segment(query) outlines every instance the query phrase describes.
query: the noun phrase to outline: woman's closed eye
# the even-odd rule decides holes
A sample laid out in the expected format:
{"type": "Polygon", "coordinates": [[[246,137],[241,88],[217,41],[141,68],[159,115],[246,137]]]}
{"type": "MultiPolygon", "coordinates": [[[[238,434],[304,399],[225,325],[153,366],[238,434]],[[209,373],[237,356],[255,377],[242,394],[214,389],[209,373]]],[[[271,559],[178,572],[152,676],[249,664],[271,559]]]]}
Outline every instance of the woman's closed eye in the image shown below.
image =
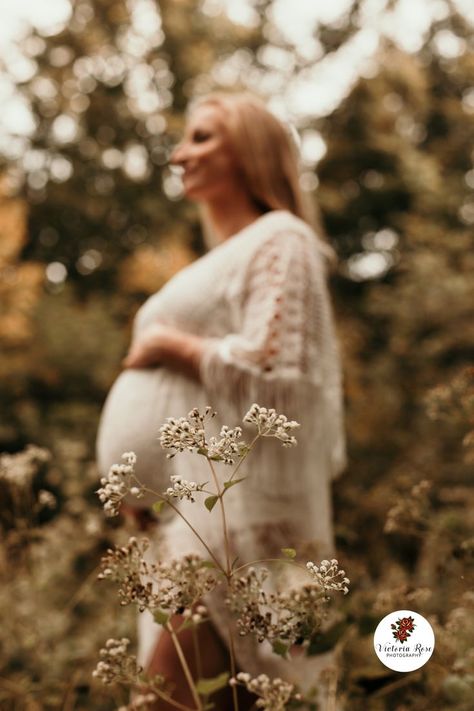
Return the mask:
{"type": "Polygon", "coordinates": [[[195,131],[192,137],[194,142],[202,142],[210,138],[211,134],[203,131],[195,131]]]}

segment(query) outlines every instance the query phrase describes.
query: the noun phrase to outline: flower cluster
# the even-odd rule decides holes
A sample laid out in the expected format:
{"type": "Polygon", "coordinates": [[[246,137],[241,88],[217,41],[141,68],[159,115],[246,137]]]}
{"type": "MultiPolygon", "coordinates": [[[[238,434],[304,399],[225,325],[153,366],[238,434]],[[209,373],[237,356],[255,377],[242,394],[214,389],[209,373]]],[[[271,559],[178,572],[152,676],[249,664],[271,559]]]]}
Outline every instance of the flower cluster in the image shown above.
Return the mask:
{"type": "Polygon", "coordinates": [[[181,475],[171,475],[170,478],[174,486],[167,488],[163,495],[181,500],[184,498],[193,502],[195,501],[194,497],[194,493],[198,491],[202,491],[204,486],[195,482],[189,482],[181,477],[181,475]]]}
{"type": "Polygon", "coordinates": [[[324,607],[329,598],[327,594],[329,590],[348,592],[348,581],[343,570],[338,570],[337,560],[329,561],[323,560],[319,567],[311,562],[307,564],[308,571],[316,578],[315,582],[306,583],[285,592],[266,592],[262,586],[268,575],[268,570],[262,568],[258,571],[252,566],[242,575],[231,580],[229,588],[229,594],[226,601],[231,610],[238,615],[237,626],[240,635],[254,634],[260,642],[267,640],[273,643],[282,643],[287,647],[311,639],[320,627],[324,616],[324,607]]]}
{"type": "Polygon", "coordinates": [[[208,416],[213,417],[216,413],[212,412],[212,408],[208,406],[202,415],[196,407],[188,413],[187,417],[173,418],[167,418],[166,422],[160,428],[160,443],[163,448],[175,450],[167,455],[168,459],[174,457],[177,452],[182,452],[187,450],[191,452],[198,452],[201,450],[207,450],[207,444],[205,434],[204,424],[205,420],[208,416]]]}
{"type": "Polygon", "coordinates": [[[148,572],[148,564],[143,558],[149,544],[147,539],[138,540],[132,536],[125,546],[117,546],[114,550],[110,549],[102,559],[102,571],[99,575],[98,579],[110,579],[120,584],[118,592],[120,604],[124,606],[132,603],[136,604],[141,612],[147,609],[153,609],[159,606],[160,600],[154,591],[152,581],[144,579],[148,572]]]}
{"type": "MultiPolygon", "coordinates": [[[[208,567],[208,563],[196,554],[189,554],[180,559],[174,559],[168,562],[160,562],[151,566],[149,571],[159,587],[160,609],[176,613],[184,614],[186,610],[191,609],[196,602],[205,594],[216,587],[219,582],[213,569],[208,567]]],[[[195,622],[200,621],[194,615],[202,616],[206,610],[203,606],[199,606],[200,610],[195,612],[191,618],[195,622]]]]}
{"type": "Polygon", "coordinates": [[[121,605],[136,604],[141,612],[146,609],[182,613],[199,600],[201,596],[213,589],[218,582],[214,571],[198,555],[192,554],[167,562],[149,563],[143,557],[148,547],[147,538],[139,541],[132,536],[127,545],[109,550],[102,560],[102,571],[98,579],[112,579],[120,584],[118,594],[121,605]]]}
{"type": "Polygon", "coordinates": [[[397,532],[416,535],[421,533],[426,530],[429,524],[429,512],[430,504],[429,495],[431,487],[431,483],[427,480],[423,480],[413,486],[411,490],[407,493],[388,511],[384,529],[385,533],[392,533],[397,532]]]}
{"type": "Polygon", "coordinates": [[[142,670],[136,663],[136,657],[131,655],[127,654],[127,649],[130,642],[127,638],[107,640],[105,647],[100,650],[101,659],[92,674],[96,678],[106,685],[119,682],[128,682],[135,679],[142,670]]]}
{"type": "Polygon", "coordinates": [[[265,437],[274,437],[281,440],[284,447],[289,447],[296,446],[297,442],[296,438],[290,433],[301,425],[295,421],[289,421],[285,415],[279,414],[272,408],[268,409],[259,405],[254,403],[243,419],[243,422],[249,423],[255,425],[259,434],[265,437]]]}
{"type": "Polygon", "coordinates": [[[125,706],[120,706],[117,711],[137,711],[141,709],[149,710],[158,700],[159,696],[152,692],[149,692],[145,694],[138,694],[130,703],[125,706]]]}
{"type": "MultiPolygon", "coordinates": [[[[44,476],[46,466],[51,457],[50,452],[31,444],[22,451],[14,454],[6,453],[0,453],[0,488],[1,494],[0,517],[0,529],[6,530],[24,528],[26,521],[33,523],[38,509],[46,506],[43,491],[37,492],[36,484],[42,484],[48,478],[44,476]]],[[[53,495],[48,493],[52,502],[53,495]]]]}
{"type": "Polygon", "coordinates": [[[332,591],[342,592],[346,595],[349,590],[347,586],[351,581],[345,575],[345,571],[338,568],[339,564],[337,559],[330,560],[322,560],[319,566],[310,561],[306,565],[307,568],[326,594],[332,591]]]}
{"type": "Polygon", "coordinates": [[[260,697],[256,702],[254,706],[271,711],[284,711],[288,703],[292,698],[295,700],[301,700],[301,694],[293,694],[295,686],[279,678],[271,679],[267,675],[261,674],[255,678],[251,678],[250,674],[243,672],[239,672],[236,677],[232,677],[229,681],[230,685],[234,686],[239,683],[247,688],[248,691],[255,694],[260,697]]]}
{"type": "Polygon", "coordinates": [[[121,455],[125,463],[112,465],[106,477],[102,477],[100,481],[102,487],[96,492],[101,502],[104,506],[104,511],[107,516],[112,517],[118,515],[121,503],[125,496],[130,493],[138,498],[142,498],[144,494],[143,488],[139,484],[134,475],[134,466],[136,462],[136,455],[132,452],[127,452],[121,455]]]}
{"type": "Polygon", "coordinates": [[[232,429],[224,425],[221,430],[219,435],[220,439],[216,437],[210,437],[207,454],[210,459],[222,461],[226,464],[231,465],[235,463],[235,458],[239,458],[248,451],[248,447],[245,443],[239,441],[242,435],[242,430],[239,426],[232,429]]]}
{"type": "Polygon", "coordinates": [[[271,636],[272,628],[272,619],[271,612],[262,610],[264,606],[268,604],[267,596],[262,587],[264,582],[268,576],[268,569],[262,568],[258,571],[253,567],[249,567],[245,574],[231,579],[226,600],[227,604],[233,612],[238,614],[237,628],[241,637],[251,633],[255,634],[260,643],[271,636]]]}
{"type": "Polygon", "coordinates": [[[183,617],[191,621],[196,624],[200,623],[206,617],[208,613],[207,608],[203,605],[198,605],[193,613],[192,608],[187,608],[183,613],[183,617]]]}

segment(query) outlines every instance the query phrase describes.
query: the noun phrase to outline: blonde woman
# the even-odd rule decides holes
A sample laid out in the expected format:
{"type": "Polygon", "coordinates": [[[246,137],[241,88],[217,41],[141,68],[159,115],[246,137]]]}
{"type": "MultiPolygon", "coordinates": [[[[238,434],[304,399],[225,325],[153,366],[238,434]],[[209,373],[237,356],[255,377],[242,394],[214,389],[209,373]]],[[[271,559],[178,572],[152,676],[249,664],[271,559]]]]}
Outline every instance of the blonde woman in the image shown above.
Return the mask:
{"type": "MultiPolygon", "coordinates": [[[[281,547],[294,547],[299,554],[315,560],[334,555],[330,485],[346,464],[339,358],[326,282],[327,269],[334,253],[312,227],[312,219],[300,189],[297,150],[288,129],[252,94],[213,93],[192,104],[182,141],[174,150],[170,163],[181,167],[185,196],[199,204],[209,251],[179,273],[141,307],[135,319],[132,342],[124,370],[112,388],[104,408],[98,438],[98,462],[103,474],[128,449],[137,453],[137,476],[159,492],[168,487],[170,474],[180,474],[186,479],[205,482],[209,477],[206,462],[186,452],[168,461],[157,439],[158,428],[167,417],[185,415],[191,408],[211,406],[219,414],[213,421],[217,432],[222,424],[236,426],[253,403],[273,408],[300,423],[297,449],[282,449],[276,440],[261,441],[248,460],[248,479],[226,493],[226,506],[232,552],[244,562],[281,555],[281,547]]],[[[313,684],[329,656],[281,660],[264,644],[236,637],[237,667],[253,674],[266,673],[305,685],[313,684]]],[[[144,612],[139,618],[139,656],[151,673],[163,673],[177,683],[175,701],[192,707],[192,699],[169,635],[144,612]]],[[[206,650],[201,675],[209,678],[228,668],[228,631],[230,618],[222,596],[213,592],[206,600],[211,621],[200,627],[200,645],[206,650]]],[[[208,557],[180,517],[169,515],[155,527],[161,559],[195,551],[208,557]]],[[[200,505],[183,503],[185,513],[213,550],[221,547],[222,535],[218,520],[200,505]]],[[[181,641],[193,664],[191,633],[184,631],[181,641]]],[[[231,708],[231,704],[222,696],[216,708],[231,708]]],[[[242,698],[241,711],[254,703],[242,698]]]]}

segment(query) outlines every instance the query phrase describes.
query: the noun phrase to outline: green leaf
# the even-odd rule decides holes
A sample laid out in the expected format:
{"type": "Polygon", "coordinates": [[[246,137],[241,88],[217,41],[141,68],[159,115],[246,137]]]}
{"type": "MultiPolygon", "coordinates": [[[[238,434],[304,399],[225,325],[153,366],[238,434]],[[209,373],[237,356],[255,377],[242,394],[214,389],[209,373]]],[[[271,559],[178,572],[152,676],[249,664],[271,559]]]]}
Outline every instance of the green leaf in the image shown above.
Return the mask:
{"type": "Polygon", "coordinates": [[[206,498],[204,503],[205,503],[206,508],[210,511],[213,509],[219,497],[217,495],[213,495],[211,496],[206,498]]]}
{"type": "Polygon", "coordinates": [[[225,490],[226,490],[238,483],[246,479],[246,477],[244,477],[237,479],[233,480],[225,481],[223,485],[225,490]]]}
{"type": "Polygon", "coordinates": [[[205,568],[216,568],[215,562],[206,560],[201,562],[200,567],[205,568]]]}
{"type": "Polygon", "coordinates": [[[207,456],[207,449],[203,448],[198,448],[197,453],[202,455],[207,456]]]}
{"type": "Polygon", "coordinates": [[[282,548],[281,550],[285,557],[290,558],[292,558],[291,559],[296,557],[296,550],[292,548],[282,548]]]}
{"type": "Polygon", "coordinates": [[[153,613],[154,620],[160,625],[164,625],[168,622],[169,616],[168,614],[161,610],[155,610],[153,613]]]}
{"type": "Polygon", "coordinates": [[[277,640],[273,642],[272,646],[273,652],[282,657],[285,658],[287,657],[287,653],[289,648],[289,645],[279,640],[277,640]]]}
{"type": "Polygon", "coordinates": [[[167,503],[167,501],[165,500],[160,500],[156,502],[155,502],[152,507],[155,512],[159,514],[160,514],[163,508],[167,503]]]}
{"type": "Polygon", "coordinates": [[[227,686],[228,680],[230,676],[229,672],[223,672],[223,673],[213,678],[205,679],[199,679],[196,685],[196,689],[198,693],[204,695],[208,695],[213,693],[227,686]]]}

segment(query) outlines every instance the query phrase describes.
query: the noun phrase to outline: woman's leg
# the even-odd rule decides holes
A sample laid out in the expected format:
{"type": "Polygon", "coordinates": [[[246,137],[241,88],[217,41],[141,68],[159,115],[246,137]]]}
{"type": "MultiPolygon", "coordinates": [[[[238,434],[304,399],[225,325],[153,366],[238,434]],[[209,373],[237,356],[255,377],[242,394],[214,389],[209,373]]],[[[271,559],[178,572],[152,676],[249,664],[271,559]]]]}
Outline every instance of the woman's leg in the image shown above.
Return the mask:
{"type": "MultiPolygon", "coordinates": [[[[178,638],[194,681],[200,678],[212,678],[230,669],[230,663],[228,651],[211,622],[207,620],[195,628],[199,653],[199,662],[196,656],[192,628],[187,628],[179,633],[178,638]]],[[[195,703],[171,636],[168,631],[163,628],[149,663],[147,670],[149,676],[160,674],[174,684],[175,688],[171,695],[174,700],[192,709],[197,708],[195,703]]],[[[230,686],[212,695],[210,699],[215,705],[215,711],[233,711],[232,690],[230,686]]],[[[238,689],[239,701],[239,711],[249,711],[257,698],[239,685],[238,689]]],[[[166,702],[160,701],[156,705],[156,711],[176,711],[176,707],[166,702]]],[[[170,621],[174,630],[183,623],[182,615],[174,615],[170,621]]]]}

